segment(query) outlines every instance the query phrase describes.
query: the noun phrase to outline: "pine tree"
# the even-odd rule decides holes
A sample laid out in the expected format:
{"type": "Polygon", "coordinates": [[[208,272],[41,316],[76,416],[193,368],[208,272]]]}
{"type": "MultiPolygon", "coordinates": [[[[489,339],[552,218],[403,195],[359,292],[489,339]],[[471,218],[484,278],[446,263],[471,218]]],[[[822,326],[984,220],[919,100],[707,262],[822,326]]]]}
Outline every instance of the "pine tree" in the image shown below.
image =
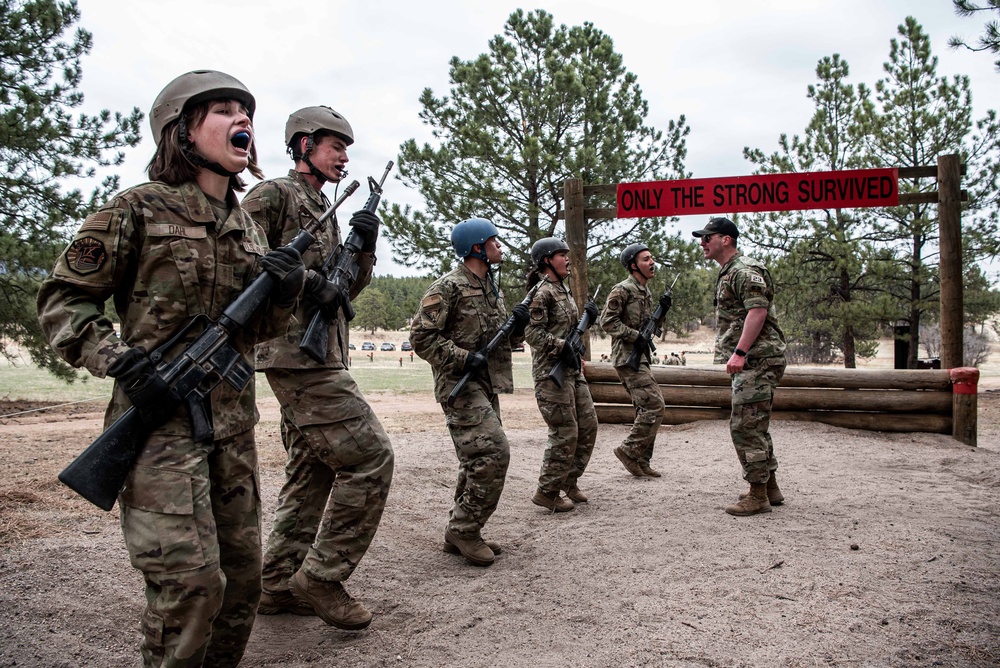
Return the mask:
{"type": "Polygon", "coordinates": [[[117,176],[107,176],[86,195],[74,185],[74,179],[93,179],[98,168],[122,164],[123,155],[119,148],[137,145],[142,114],[137,108],[127,115],[104,110],[96,115],[71,115],[71,110],[81,105],[84,97],[78,90],[82,74],[80,58],[91,50],[91,34],[81,28],[67,35],[80,16],[75,0],[0,0],[0,225],[0,354],[10,358],[23,348],[37,364],[68,378],[72,372],[54,356],[42,335],[36,318],[35,297],[40,280],[49,272],[66,241],[66,234],[119,188],[117,176]]]}

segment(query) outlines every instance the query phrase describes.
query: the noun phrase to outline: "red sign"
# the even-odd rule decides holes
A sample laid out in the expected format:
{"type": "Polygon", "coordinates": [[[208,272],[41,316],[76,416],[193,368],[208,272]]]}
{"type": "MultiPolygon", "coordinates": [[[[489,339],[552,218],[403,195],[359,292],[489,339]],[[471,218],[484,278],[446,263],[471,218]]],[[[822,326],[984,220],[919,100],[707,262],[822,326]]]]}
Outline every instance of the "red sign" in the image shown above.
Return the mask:
{"type": "Polygon", "coordinates": [[[631,183],[617,185],[617,214],[619,218],[657,217],[736,212],[752,212],[896,206],[899,200],[897,169],[869,169],[822,172],[753,175],[749,176],[631,183]]]}

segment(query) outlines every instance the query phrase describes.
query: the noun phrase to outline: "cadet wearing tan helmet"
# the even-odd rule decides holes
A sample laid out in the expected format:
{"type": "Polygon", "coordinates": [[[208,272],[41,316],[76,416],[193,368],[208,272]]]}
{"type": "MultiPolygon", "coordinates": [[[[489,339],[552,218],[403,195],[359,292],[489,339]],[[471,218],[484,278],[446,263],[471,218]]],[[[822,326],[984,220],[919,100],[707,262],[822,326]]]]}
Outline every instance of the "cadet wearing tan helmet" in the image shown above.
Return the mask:
{"type": "MultiPolygon", "coordinates": [[[[319,363],[298,347],[315,311],[327,307],[332,289],[320,270],[325,259],[342,243],[335,216],[315,233],[316,242],[303,256],[307,271],[306,288],[295,319],[281,336],[257,346],[256,367],[264,373],[281,406],[286,456],[285,478],[264,558],[261,613],[317,614],[328,624],[352,631],[368,627],[373,615],[342,587],[364,556],[378,528],[392,480],[394,458],[390,440],[348,370],[349,330],[344,318],[333,318],[329,330],[329,348],[319,363]]],[[[354,141],[353,129],[343,116],[327,106],[313,106],[291,113],[285,127],[285,144],[295,166],[286,176],[258,183],[244,199],[243,206],[265,230],[270,243],[284,244],[303,228],[319,219],[331,203],[321,190],[327,182],[338,184],[346,173],[347,149],[354,141]]],[[[350,221],[365,240],[358,258],[359,272],[350,296],[352,300],[370,282],[379,220],[374,214],[360,210],[350,221]]]]}
{"type": "Polygon", "coordinates": [[[133,405],[150,433],[119,497],[122,530],[132,565],[144,574],[147,605],[142,617],[142,659],[146,666],[235,666],[240,660],[253,625],[261,591],[260,507],[254,429],[256,417],[253,382],[240,391],[222,382],[205,402],[215,433],[209,441],[193,442],[188,410],[171,401],[148,353],[162,346],[197,316],[217,319],[262,268],[277,279],[279,290],[269,307],[232,342],[248,363],[253,344],[284,330],[302,286],[304,271],[299,254],[292,249],[269,251],[263,231],[241,209],[234,193],[244,187],[239,175],[246,168],[259,177],[253,138],[254,98],[241,82],[221,72],[199,71],[183,74],[165,87],[150,110],[150,121],[158,149],[148,167],[150,182],[123,191],[85,220],[38,294],[39,321],[54,349],[70,364],[116,380],[106,427],[133,405]],[[120,336],[104,311],[112,299],[121,323],[120,336]]]}

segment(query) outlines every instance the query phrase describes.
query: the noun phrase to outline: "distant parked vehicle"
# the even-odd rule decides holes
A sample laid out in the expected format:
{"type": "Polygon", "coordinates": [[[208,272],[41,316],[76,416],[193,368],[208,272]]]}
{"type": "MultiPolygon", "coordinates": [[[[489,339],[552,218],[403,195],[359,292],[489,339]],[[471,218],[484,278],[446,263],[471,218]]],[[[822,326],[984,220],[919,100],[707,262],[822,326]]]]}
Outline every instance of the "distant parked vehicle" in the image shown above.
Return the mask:
{"type": "Polygon", "coordinates": [[[364,351],[371,351],[375,350],[375,344],[369,341],[366,341],[362,343],[361,349],[364,351]]]}
{"type": "Polygon", "coordinates": [[[383,342],[380,347],[380,351],[393,351],[396,349],[394,344],[390,342],[383,342]]]}
{"type": "Polygon", "coordinates": [[[349,343],[349,350],[356,350],[355,344],[353,343],[349,343]]]}
{"type": "Polygon", "coordinates": [[[409,340],[408,340],[401,342],[400,349],[402,351],[412,351],[412,346],[409,340]]]}

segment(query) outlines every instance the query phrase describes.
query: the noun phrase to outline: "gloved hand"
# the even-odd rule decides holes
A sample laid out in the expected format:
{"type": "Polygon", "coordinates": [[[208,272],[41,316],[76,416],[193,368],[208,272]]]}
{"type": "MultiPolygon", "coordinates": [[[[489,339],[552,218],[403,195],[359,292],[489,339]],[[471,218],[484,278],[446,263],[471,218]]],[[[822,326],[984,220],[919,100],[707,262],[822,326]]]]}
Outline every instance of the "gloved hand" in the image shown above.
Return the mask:
{"type": "Polygon", "coordinates": [[[304,313],[307,321],[311,321],[318,309],[326,309],[332,311],[338,307],[341,294],[335,283],[326,279],[322,274],[313,270],[307,270],[304,288],[304,313]]]}
{"type": "Polygon", "coordinates": [[[599,315],[599,310],[596,304],[592,299],[586,303],[584,307],[584,311],[588,316],[589,323],[592,325],[596,322],[599,315]]]}
{"type": "Polygon", "coordinates": [[[659,304],[662,309],[665,314],[671,307],[672,303],[672,299],[670,293],[663,293],[659,298],[659,304]]]}
{"type": "Polygon", "coordinates": [[[352,228],[367,241],[377,238],[378,229],[381,223],[377,215],[369,211],[363,209],[354,213],[349,223],[352,228]]]}
{"type": "Polygon", "coordinates": [[[479,351],[474,352],[470,352],[467,357],[463,369],[463,373],[471,373],[475,376],[477,376],[488,367],[488,361],[486,355],[479,351]]]}
{"type": "Polygon", "coordinates": [[[361,252],[369,253],[373,253],[376,251],[378,235],[378,227],[376,230],[366,237],[361,247],[361,252]]]}
{"type": "Polygon", "coordinates": [[[581,366],[580,360],[585,351],[585,347],[581,339],[574,331],[564,342],[560,355],[561,359],[565,365],[574,370],[579,370],[581,366]]]}
{"type": "Polygon", "coordinates": [[[641,351],[648,351],[651,353],[656,350],[652,342],[651,338],[646,337],[639,333],[636,338],[634,344],[634,348],[641,351]]]}
{"type": "Polygon", "coordinates": [[[530,320],[530,312],[528,307],[524,304],[520,302],[512,308],[512,314],[515,318],[513,327],[511,333],[511,337],[519,337],[523,336],[526,326],[530,320]]]}
{"type": "Polygon", "coordinates": [[[130,348],[108,367],[108,375],[116,379],[144,423],[151,428],[155,428],[165,423],[172,416],[177,403],[169,394],[169,386],[156,371],[154,364],[147,357],[145,349],[141,347],[130,348]]]}
{"type": "Polygon", "coordinates": [[[302,262],[301,255],[293,248],[284,246],[267,253],[261,260],[262,268],[277,280],[277,288],[274,300],[275,304],[281,307],[286,308],[292,305],[302,290],[305,276],[305,268],[302,262]]]}

